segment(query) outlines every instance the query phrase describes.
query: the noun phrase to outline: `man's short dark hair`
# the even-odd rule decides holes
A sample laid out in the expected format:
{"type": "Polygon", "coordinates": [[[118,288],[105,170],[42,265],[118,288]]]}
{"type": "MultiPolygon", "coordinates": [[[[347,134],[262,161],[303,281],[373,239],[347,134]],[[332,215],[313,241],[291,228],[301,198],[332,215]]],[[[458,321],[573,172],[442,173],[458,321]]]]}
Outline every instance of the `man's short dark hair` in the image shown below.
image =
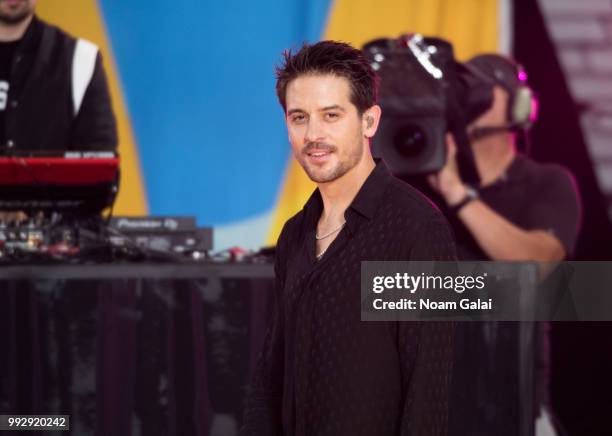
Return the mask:
{"type": "Polygon", "coordinates": [[[276,90],[278,98],[282,107],[286,112],[286,90],[291,81],[303,75],[316,74],[330,74],[348,79],[351,89],[350,100],[356,107],[359,114],[376,104],[378,87],[378,76],[364,57],[362,52],[346,43],[328,40],[319,42],[311,45],[305,44],[294,54],[291,50],[284,51],[284,63],[276,69],[276,90]]]}

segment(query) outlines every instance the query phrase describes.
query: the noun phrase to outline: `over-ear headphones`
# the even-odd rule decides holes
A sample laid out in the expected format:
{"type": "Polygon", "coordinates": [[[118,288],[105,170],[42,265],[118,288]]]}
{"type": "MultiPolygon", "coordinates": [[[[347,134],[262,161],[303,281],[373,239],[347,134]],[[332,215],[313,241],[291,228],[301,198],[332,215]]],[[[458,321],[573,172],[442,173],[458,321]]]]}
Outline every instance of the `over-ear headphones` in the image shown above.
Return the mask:
{"type": "Polygon", "coordinates": [[[502,87],[508,92],[509,100],[507,115],[507,121],[510,128],[523,130],[527,129],[536,121],[537,115],[537,107],[535,97],[533,91],[527,84],[527,75],[522,66],[511,59],[497,54],[483,54],[470,59],[466,64],[471,69],[476,70],[494,84],[502,87]]]}

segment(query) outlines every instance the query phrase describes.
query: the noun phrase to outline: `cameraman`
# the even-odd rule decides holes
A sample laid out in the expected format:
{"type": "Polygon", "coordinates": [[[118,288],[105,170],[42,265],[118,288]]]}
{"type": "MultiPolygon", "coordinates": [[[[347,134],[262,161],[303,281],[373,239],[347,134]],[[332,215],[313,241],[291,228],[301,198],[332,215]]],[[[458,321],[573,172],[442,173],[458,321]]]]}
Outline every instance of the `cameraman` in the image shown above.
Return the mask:
{"type": "MultiPolygon", "coordinates": [[[[449,219],[456,235],[459,258],[465,260],[535,261],[549,262],[560,261],[571,256],[579,229],[580,215],[579,199],[572,176],[559,165],[537,163],[518,151],[522,142],[525,150],[527,141],[526,131],[535,119],[536,103],[526,83],[526,74],[519,65],[507,58],[492,53],[475,57],[467,63],[468,67],[484,76],[494,84],[492,106],[468,127],[475,163],[480,179],[480,186],[470,186],[463,182],[457,164],[457,147],[452,136],[447,134],[447,162],[440,171],[428,177],[429,184],[445,200],[449,219]]],[[[504,368],[483,365],[474,349],[480,349],[483,355],[492,353],[490,348],[499,344],[485,337],[493,332],[498,337],[513,329],[506,323],[477,323],[464,328],[464,348],[473,352],[458,350],[467,361],[474,360],[473,365],[481,362],[477,384],[485,387],[471,400],[488,409],[486,415],[491,431],[514,431],[502,426],[514,412],[493,406],[489,387],[494,384],[499,392],[514,392],[518,387],[509,385],[511,377],[504,377],[504,368]]],[[[547,384],[548,364],[547,324],[541,323],[537,325],[539,342],[536,369],[536,435],[555,434],[551,422],[547,384]]],[[[467,389],[471,387],[467,380],[457,382],[467,389]]],[[[472,424],[475,428],[481,424],[476,416],[472,424]]],[[[509,363],[505,374],[513,370],[509,363]]],[[[485,435],[489,432],[481,428],[485,435]]]]}
{"type": "Polygon", "coordinates": [[[472,148],[481,186],[468,186],[461,180],[456,159],[457,149],[451,134],[447,136],[447,163],[437,174],[429,176],[429,183],[444,199],[455,220],[455,228],[460,243],[461,257],[465,259],[482,259],[515,261],[559,261],[571,255],[579,227],[580,210],[577,192],[571,176],[566,170],[557,165],[537,163],[517,151],[517,137],[525,137],[525,131],[535,114],[525,81],[526,75],[519,66],[509,59],[498,55],[488,54],[475,57],[467,63],[495,83],[492,107],[469,126],[472,148]]]}

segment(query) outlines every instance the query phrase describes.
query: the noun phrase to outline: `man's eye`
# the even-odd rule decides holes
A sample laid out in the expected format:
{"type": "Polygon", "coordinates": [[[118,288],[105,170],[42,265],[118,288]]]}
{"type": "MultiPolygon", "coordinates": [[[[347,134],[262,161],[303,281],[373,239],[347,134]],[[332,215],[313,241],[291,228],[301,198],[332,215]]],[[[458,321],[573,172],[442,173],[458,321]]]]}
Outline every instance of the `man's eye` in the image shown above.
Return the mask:
{"type": "Polygon", "coordinates": [[[329,120],[335,120],[339,118],[339,114],[338,113],[330,112],[325,114],[325,118],[329,120]]]}
{"type": "Polygon", "coordinates": [[[297,124],[304,122],[306,118],[304,115],[295,115],[291,117],[291,121],[294,123],[299,123],[297,124]]]}

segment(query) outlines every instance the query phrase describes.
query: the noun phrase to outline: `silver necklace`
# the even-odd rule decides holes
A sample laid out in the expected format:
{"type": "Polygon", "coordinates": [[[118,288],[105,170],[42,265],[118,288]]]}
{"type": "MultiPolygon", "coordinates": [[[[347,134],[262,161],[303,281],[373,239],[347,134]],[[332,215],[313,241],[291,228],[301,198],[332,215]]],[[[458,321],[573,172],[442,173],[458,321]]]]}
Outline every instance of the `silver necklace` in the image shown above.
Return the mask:
{"type": "Polygon", "coordinates": [[[337,232],[343,228],[345,226],[346,222],[345,220],[340,226],[333,230],[322,236],[315,235],[316,240],[321,240],[326,238],[337,232]]]}
{"type": "Polygon", "coordinates": [[[326,248],[318,254],[316,256],[316,260],[320,260],[325,253],[329,247],[326,248]]]}

